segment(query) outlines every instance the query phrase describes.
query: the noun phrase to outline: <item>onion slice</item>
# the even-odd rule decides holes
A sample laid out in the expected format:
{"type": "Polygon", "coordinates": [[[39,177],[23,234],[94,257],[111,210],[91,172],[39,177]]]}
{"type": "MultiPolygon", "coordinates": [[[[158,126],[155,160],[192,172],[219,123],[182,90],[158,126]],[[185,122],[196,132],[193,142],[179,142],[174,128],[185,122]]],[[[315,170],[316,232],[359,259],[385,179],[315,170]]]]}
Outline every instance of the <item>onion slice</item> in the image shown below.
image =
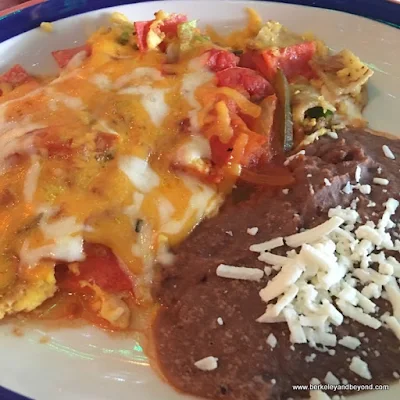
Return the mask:
{"type": "Polygon", "coordinates": [[[247,182],[257,185],[264,186],[286,186],[290,185],[294,183],[294,179],[292,175],[286,169],[282,168],[272,168],[266,172],[257,172],[249,170],[250,169],[243,168],[240,177],[241,180],[247,182]]]}

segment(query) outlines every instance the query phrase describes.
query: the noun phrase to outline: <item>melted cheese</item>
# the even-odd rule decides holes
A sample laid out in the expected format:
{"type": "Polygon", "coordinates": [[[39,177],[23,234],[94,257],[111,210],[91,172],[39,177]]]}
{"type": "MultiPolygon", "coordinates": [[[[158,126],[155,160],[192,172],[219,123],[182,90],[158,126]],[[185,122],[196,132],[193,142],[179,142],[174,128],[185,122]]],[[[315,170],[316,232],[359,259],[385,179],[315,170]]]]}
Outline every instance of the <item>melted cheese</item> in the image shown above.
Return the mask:
{"type": "Polygon", "coordinates": [[[201,160],[207,159],[211,159],[211,150],[210,145],[208,140],[202,136],[198,135],[193,136],[188,140],[178,149],[177,156],[177,163],[184,165],[190,165],[195,163],[201,160]]]}
{"type": "Polygon", "coordinates": [[[124,156],[119,159],[119,166],[122,171],[126,174],[131,182],[136,188],[142,192],[147,193],[149,192],[160,184],[160,180],[159,176],[155,173],[149,165],[147,161],[137,157],[133,156],[124,156]]]}
{"type": "Polygon", "coordinates": [[[73,70],[81,66],[86,58],[87,58],[87,52],[85,51],[81,51],[74,55],[68,63],[67,67],[66,65],[66,70],[69,71],[69,70],[73,70]]]}
{"type": "Polygon", "coordinates": [[[111,82],[108,76],[104,74],[96,74],[91,77],[90,82],[91,82],[99,88],[100,90],[105,91],[109,90],[111,87],[111,82]]]}
{"type": "Polygon", "coordinates": [[[32,164],[27,173],[25,178],[24,189],[24,196],[25,200],[27,203],[31,203],[32,201],[37,188],[38,180],[40,172],[40,163],[34,158],[32,164]]]}
{"type": "Polygon", "coordinates": [[[14,124],[10,124],[7,130],[7,124],[4,130],[0,130],[0,174],[4,173],[8,168],[7,158],[16,153],[21,151],[28,152],[33,152],[33,137],[28,134],[34,131],[45,127],[45,125],[37,123],[23,123],[19,126],[15,126],[14,124]]]}
{"type": "MultiPolygon", "coordinates": [[[[52,101],[56,103],[59,102],[63,104],[67,107],[74,110],[79,110],[83,108],[83,104],[82,100],[78,97],[76,97],[57,92],[55,90],[48,88],[47,92],[50,98],[50,101],[52,101]]],[[[54,111],[56,109],[53,104],[54,111]]]]}
{"type": "Polygon", "coordinates": [[[162,196],[158,198],[158,211],[161,225],[163,225],[172,219],[171,217],[172,217],[175,211],[175,208],[171,202],[165,197],[162,196]]]}
{"type": "Polygon", "coordinates": [[[188,176],[181,176],[185,183],[192,193],[184,214],[182,218],[178,220],[174,219],[163,225],[161,232],[167,234],[175,234],[179,232],[185,224],[187,224],[189,220],[194,218],[197,220],[202,219],[205,214],[207,214],[207,209],[214,208],[215,192],[213,189],[203,184],[188,176]],[[205,204],[206,208],[204,209],[205,204]]]}
{"type": "Polygon", "coordinates": [[[30,248],[29,241],[25,241],[20,252],[20,258],[22,265],[33,267],[37,265],[39,261],[46,258],[64,261],[68,262],[81,261],[84,259],[83,246],[83,241],[82,237],[63,237],[54,241],[54,243],[35,248],[30,248]]]}
{"type": "Polygon", "coordinates": [[[206,60],[204,56],[202,56],[195,59],[191,60],[188,66],[191,71],[184,75],[181,88],[181,93],[185,98],[192,109],[189,113],[190,120],[192,128],[195,131],[199,129],[198,112],[201,108],[201,106],[196,97],[196,93],[197,89],[206,83],[210,82],[214,76],[211,72],[207,71],[204,67],[206,60]]]}
{"type": "MultiPolygon", "coordinates": [[[[161,51],[140,54],[130,46],[121,47],[117,42],[118,33],[112,29],[108,32],[97,32],[88,40],[93,50],[89,58],[84,51],[76,55],[56,79],[40,79],[32,92],[7,100],[0,99],[0,200],[9,202],[6,207],[0,207],[0,220],[2,224],[2,240],[0,244],[0,254],[14,254],[20,256],[14,274],[9,281],[0,274],[0,287],[12,292],[14,283],[35,276],[46,279],[53,274],[56,263],[82,261],[85,257],[83,245],[85,241],[103,244],[111,249],[125,268],[135,275],[135,295],[139,301],[146,296],[146,284],[152,280],[154,260],[169,262],[173,259],[168,249],[183,240],[201,220],[217,210],[225,194],[231,190],[235,180],[230,178],[218,185],[205,183],[199,179],[176,171],[170,163],[180,157],[189,162],[210,158],[211,152],[207,140],[193,136],[184,144],[180,123],[192,115],[194,123],[203,103],[201,85],[214,86],[214,74],[204,67],[206,56],[181,60],[173,76],[160,73],[166,57],[161,51]]],[[[42,302],[56,291],[54,281],[46,294],[40,297],[42,302]]],[[[25,309],[29,309],[29,299],[21,299],[25,309]]],[[[13,313],[13,307],[7,307],[5,313],[13,313]]],[[[3,309],[0,298],[0,317],[3,309]]]]}
{"type": "Polygon", "coordinates": [[[39,226],[43,233],[46,239],[58,239],[66,236],[70,236],[83,231],[84,227],[82,224],[78,224],[75,217],[65,217],[57,220],[53,222],[49,223],[45,217],[41,219],[39,226]]]}
{"type": "Polygon", "coordinates": [[[169,109],[168,105],[166,103],[164,98],[166,91],[165,89],[156,89],[149,86],[140,86],[130,87],[123,89],[117,93],[122,94],[140,95],[142,104],[145,109],[149,115],[154,125],[159,126],[162,122],[168,113],[169,109]]]}
{"type": "Polygon", "coordinates": [[[163,79],[161,72],[155,68],[151,67],[139,67],[134,69],[134,71],[128,74],[122,76],[118,78],[115,82],[113,86],[116,89],[120,89],[127,84],[135,80],[139,83],[143,83],[143,80],[148,82],[155,81],[163,79]]]}

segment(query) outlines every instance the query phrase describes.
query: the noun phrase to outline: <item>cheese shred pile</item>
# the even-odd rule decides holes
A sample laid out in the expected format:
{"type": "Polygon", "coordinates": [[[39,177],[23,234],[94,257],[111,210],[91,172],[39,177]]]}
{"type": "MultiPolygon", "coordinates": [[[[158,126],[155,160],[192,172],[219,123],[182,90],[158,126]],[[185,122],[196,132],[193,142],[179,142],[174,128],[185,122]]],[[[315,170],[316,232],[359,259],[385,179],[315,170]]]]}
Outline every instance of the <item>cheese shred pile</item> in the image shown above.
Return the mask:
{"type": "Polygon", "coordinates": [[[396,278],[400,278],[400,264],[392,257],[386,258],[384,250],[400,250],[400,241],[393,242],[388,229],[393,228],[394,224],[390,219],[400,203],[391,197],[385,205],[385,210],[377,226],[371,220],[360,226],[360,217],[357,211],[351,208],[342,209],[340,206],[329,211],[330,219],[315,228],[284,238],[280,243],[284,242],[295,249],[287,252],[287,257],[278,256],[264,250],[271,241],[253,246],[251,250],[256,251],[261,248],[259,259],[271,265],[280,272],[260,291],[260,298],[267,303],[266,312],[256,320],[263,323],[286,322],[291,333],[291,343],[307,343],[312,347],[327,351],[328,347],[336,346],[338,339],[332,327],[341,325],[346,317],[371,328],[378,329],[384,324],[400,339],[400,290],[396,278]],[[374,299],[384,297],[392,304],[393,315],[388,314],[378,315],[374,299]],[[377,265],[377,269],[372,266],[377,265]]]}

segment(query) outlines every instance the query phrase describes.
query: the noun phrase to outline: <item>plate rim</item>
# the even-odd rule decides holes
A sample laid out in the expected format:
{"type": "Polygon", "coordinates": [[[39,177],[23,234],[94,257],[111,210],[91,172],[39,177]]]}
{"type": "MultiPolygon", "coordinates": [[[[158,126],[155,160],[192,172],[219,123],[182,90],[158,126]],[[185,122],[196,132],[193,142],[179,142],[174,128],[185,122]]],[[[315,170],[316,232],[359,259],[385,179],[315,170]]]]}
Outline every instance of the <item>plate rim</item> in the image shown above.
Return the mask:
{"type": "MultiPolygon", "coordinates": [[[[0,44],[5,41],[36,28],[44,21],[51,22],[86,13],[111,7],[143,3],[152,3],[160,0],[75,0],[72,5],[62,0],[46,0],[40,3],[36,2],[28,6],[23,4],[17,9],[13,8],[10,13],[6,14],[0,15],[0,21],[3,29],[0,33],[0,44]]],[[[399,14],[400,5],[388,1],[382,2],[382,0],[352,0],[351,2],[344,0],[317,0],[310,3],[306,0],[223,0],[228,3],[261,3],[284,4],[306,8],[318,8],[335,12],[349,14],[356,18],[368,19],[376,23],[384,24],[390,29],[400,30],[400,18],[395,19],[399,14]]],[[[32,400],[32,399],[4,387],[0,385],[0,399],[7,400],[32,400]]],[[[195,0],[200,2],[205,0],[195,0]]]]}
{"type": "MultiPolygon", "coordinates": [[[[0,15],[0,21],[3,29],[0,32],[0,43],[37,27],[44,21],[49,22],[88,12],[110,7],[122,5],[153,2],[158,0],[75,0],[71,3],[63,0],[47,0],[42,2],[33,4],[28,6],[22,4],[19,9],[11,9],[10,13],[4,15],[0,15]]],[[[386,0],[315,0],[310,4],[309,0],[256,0],[253,2],[264,2],[297,5],[302,7],[319,8],[351,14],[357,17],[366,18],[390,26],[394,29],[400,30],[400,4],[386,0]]],[[[223,0],[228,2],[233,0],[223,0]]]]}

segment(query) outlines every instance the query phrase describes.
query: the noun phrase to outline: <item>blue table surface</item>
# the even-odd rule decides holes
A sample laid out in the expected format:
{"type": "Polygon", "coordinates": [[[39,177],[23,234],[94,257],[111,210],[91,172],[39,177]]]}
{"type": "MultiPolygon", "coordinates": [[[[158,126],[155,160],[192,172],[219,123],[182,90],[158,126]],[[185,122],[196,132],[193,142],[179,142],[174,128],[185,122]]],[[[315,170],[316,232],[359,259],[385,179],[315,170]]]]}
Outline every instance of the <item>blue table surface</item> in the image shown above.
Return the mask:
{"type": "MultiPolygon", "coordinates": [[[[43,21],[52,21],[92,10],[118,5],[143,2],[148,0],[49,0],[43,3],[21,10],[0,18],[1,25],[0,36],[0,42],[10,38],[25,31],[35,28],[43,21]]],[[[393,2],[386,0],[268,0],[273,2],[277,2],[303,5],[342,11],[372,19],[394,26],[400,29],[400,3],[393,2]]],[[[27,398],[12,392],[0,386],[0,400],[27,400],[27,398]]]]}

